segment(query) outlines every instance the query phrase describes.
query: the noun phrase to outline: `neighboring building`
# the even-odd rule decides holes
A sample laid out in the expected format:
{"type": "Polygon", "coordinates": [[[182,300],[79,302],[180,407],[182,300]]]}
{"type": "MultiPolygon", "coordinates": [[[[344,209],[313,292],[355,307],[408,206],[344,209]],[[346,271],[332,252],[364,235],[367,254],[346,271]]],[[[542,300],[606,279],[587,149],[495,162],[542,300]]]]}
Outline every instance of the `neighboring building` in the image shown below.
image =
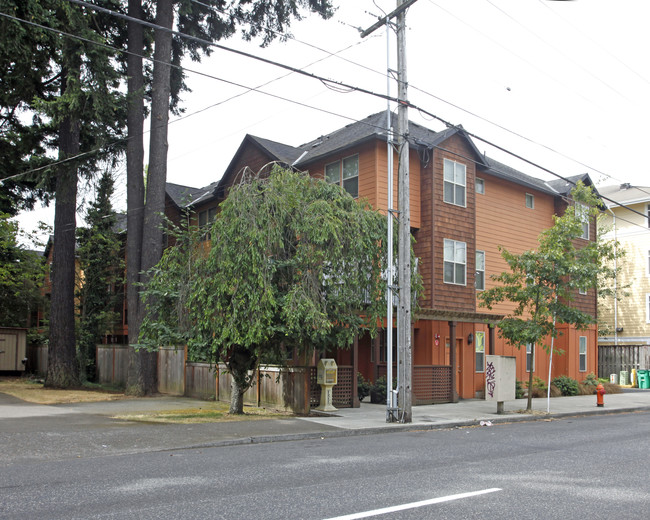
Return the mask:
{"type": "Polygon", "coordinates": [[[616,281],[619,302],[614,297],[604,298],[599,301],[599,316],[603,333],[599,341],[599,345],[650,345],[650,187],[638,187],[627,184],[598,188],[607,209],[605,223],[608,227],[607,238],[619,240],[620,247],[625,253],[620,262],[620,271],[616,281]]]}
{"type": "MultiPolygon", "coordinates": [[[[509,269],[497,250],[499,245],[515,253],[536,248],[538,235],[553,224],[553,215],[565,211],[572,184],[564,181],[543,182],[482,155],[461,127],[454,127],[438,133],[411,122],[409,130],[410,154],[410,207],[412,232],[416,240],[415,249],[424,286],[420,301],[421,308],[413,328],[414,404],[455,399],[452,389],[462,398],[473,398],[484,389],[485,354],[490,353],[517,357],[517,379],[526,381],[529,369],[545,380],[548,374],[548,357],[542,348],[537,348],[534,361],[526,351],[506,345],[491,326],[512,308],[504,303],[491,312],[477,305],[477,293],[493,284],[489,276],[509,269]],[[418,394],[418,379],[436,381],[434,390],[418,394]]],[[[268,172],[273,161],[340,185],[353,196],[365,198],[382,213],[387,211],[387,158],[386,115],[383,111],[296,148],[247,134],[219,182],[191,193],[185,189],[193,202],[180,204],[179,195],[168,192],[178,219],[182,208],[191,208],[194,221],[202,225],[213,219],[219,203],[226,197],[230,187],[240,181],[245,170],[268,172]]],[[[564,350],[564,355],[554,357],[553,376],[566,375],[582,380],[597,367],[597,330],[595,325],[583,332],[561,325],[563,334],[556,342],[556,348],[564,350]]],[[[351,350],[335,354],[338,364],[351,366],[372,380],[386,373],[385,333],[372,341],[367,337],[360,338],[351,350]]],[[[585,294],[576,294],[576,306],[597,316],[596,291],[590,290],[585,294]]],[[[595,226],[585,223],[585,240],[594,240],[596,233],[595,226]]],[[[569,179],[590,185],[591,181],[586,174],[569,179]]]]}

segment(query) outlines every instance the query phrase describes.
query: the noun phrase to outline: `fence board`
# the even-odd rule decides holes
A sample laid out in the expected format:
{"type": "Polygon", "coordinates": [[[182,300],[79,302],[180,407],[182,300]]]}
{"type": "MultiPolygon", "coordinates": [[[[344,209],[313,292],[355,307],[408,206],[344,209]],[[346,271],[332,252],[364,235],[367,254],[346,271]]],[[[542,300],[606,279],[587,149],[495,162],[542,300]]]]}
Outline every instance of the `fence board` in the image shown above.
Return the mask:
{"type": "Polygon", "coordinates": [[[646,345],[600,345],[598,348],[598,376],[604,378],[608,378],[610,374],[618,374],[624,370],[629,372],[633,369],[650,369],[650,346],[646,345]]]}
{"type": "Polygon", "coordinates": [[[109,384],[121,387],[126,386],[128,370],[128,345],[122,345],[113,344],[109,345],[96,345],[96,352],[97,376],[99,382],[103,384],[109,384]]]}
{"type": "Polygon", "coordinates": [[[204,363],[187,363],[185,367],[185,384],[184,395],[187,397],[209,400],[214,400],[216,397],[216,381],[217,379],[216,366],[204,363]]]}
{"type": "Polygon", "coordinates": [[[158,352],[158,391],[161,393],[180,396],[184,395],[185,389],[185,368],[186,348],[161,347],[158,352]]]}

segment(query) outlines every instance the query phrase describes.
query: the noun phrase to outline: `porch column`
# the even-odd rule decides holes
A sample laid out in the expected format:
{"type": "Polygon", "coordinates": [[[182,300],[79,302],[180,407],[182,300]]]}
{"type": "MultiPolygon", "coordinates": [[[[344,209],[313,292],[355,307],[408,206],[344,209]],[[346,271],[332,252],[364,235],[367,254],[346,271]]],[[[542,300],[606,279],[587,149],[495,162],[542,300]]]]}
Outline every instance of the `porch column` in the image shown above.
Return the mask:
{"type": "Polygon", "coordinates": [[[358,396],[358,381],[357,377],[358,371],[358,335],[355,335],[353,345],[353,363],[352,386],[352,400],[353,408],[360,408],[360,402],[358,396]]]}
{"type": "Polygon", "coordinates": [[[452,390],[451,388],[452,402],[456,404],[459,400],[457,390],[457,374],[458,366],[457,368],[456,349],[456,321],[449,321],[450,341],[450,353],[451,375],[451,382],[452,390]]]}
{"type": "Polygon", "coordinates": [[[489,333],[489,337],[488,352],[489,355],[494,355],[495,345],[495,328],[494,324],[490,323],[491,324],[488,324],[489,333]]]}

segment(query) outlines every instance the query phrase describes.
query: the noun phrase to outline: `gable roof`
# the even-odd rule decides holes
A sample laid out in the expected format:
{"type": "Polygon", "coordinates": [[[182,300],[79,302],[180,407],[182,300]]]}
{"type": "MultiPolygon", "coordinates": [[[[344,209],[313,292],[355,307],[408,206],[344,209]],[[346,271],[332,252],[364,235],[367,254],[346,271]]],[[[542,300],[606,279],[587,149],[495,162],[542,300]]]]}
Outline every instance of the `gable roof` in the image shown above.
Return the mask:
{"type": "Polygon", "coordinates": [[[633,186],[629,183],[622,183],[624,184],[607,186],[599,188],[599,193],[606,199],[604,202],[608,208],[614,207],[620,205],[628,205],[646,202],[650,202],[650,187],[644,186],[633,186]]]}
{"type": "Polygon", "coordinates": [[[177,207],[181,208],[187,206],[192,201],[197,199],[204,192],[205,188],[197,188],[175,184],[173,183],[167,182],[165,187],[166,193],[177,207]]]}

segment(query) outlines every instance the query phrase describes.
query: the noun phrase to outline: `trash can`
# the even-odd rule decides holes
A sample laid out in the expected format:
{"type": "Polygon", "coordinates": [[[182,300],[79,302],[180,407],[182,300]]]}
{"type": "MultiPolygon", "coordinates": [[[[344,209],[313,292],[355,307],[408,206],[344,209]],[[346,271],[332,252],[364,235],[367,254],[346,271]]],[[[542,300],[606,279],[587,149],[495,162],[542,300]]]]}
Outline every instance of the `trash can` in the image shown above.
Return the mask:
{"type": "Polygon", "coordinates": [[[614,384],[618,384],[618,374],[610,374],[610,383],[614,384]]]}
{"type": "Polygon", "coordinates": [[[628,384],[628,371],[620,371],[619,378],[619,384],[623,386],[627,386],[628,384]]]}
{"type": "Polygon", "coordinates": [[[638,387],[641,389],[650,389],[650,375],[648,371],[649,370],[643,370],[639,369],[637,377],[638,377],[638,387]]]}

